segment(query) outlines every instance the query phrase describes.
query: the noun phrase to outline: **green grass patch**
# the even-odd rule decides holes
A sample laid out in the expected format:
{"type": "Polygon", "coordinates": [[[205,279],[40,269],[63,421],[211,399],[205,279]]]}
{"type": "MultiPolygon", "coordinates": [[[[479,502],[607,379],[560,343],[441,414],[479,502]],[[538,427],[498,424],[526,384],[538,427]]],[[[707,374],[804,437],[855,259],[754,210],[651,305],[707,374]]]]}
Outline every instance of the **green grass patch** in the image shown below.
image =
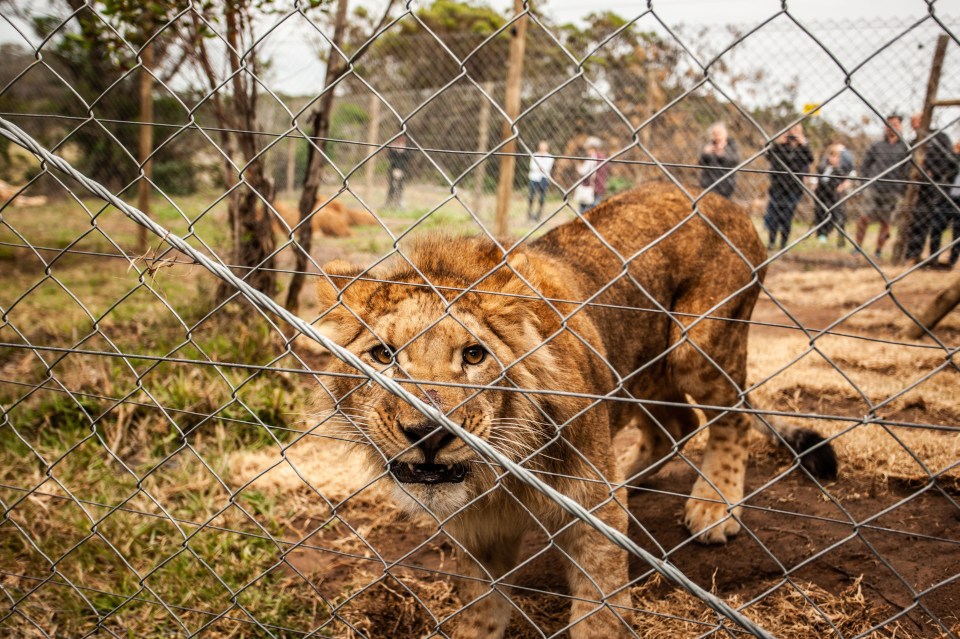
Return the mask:
{"type": "MultiPolygon", "coordinates": [[[[29,598],[40,617],[71,635],[90,631],[100,619],[122,605],[121,617],[130,636],[149,637],[179,636],[184,630],[156,602],[155,595],[184,615],[180,619],[194,632],[218,614],[239,605],[256,607],[256,617],[262,624],[310,630],[318,613],[298,593],[305,584],[276,567],[284,547],[270,538],[282,536],[277,497],[252,490],[239,493],[230,507],[230,492],[220,483],[223,477],[229,482],[228,453],[250,446],[252,440],[223,425],[190,436],[191,452],[181,440],[159,454],[173,456],[160,463],[157,454],[120,459],[105,445],[116,435],[116,418],[109,414],[92,426],[90,417],[102,414],[102,405],[53,396],[17,414],[15,422],[0,428],[0,498],[9,515],[0,529],[0,570],[21,577],[5,581],[9,593],[22,593],[53,573],[53,580],[29,598]]],[[[242,624],[239,636],[269,636],[254,625],[242,624]]],[[[236,618],[247,618],[239,609],[236,618]]]]}

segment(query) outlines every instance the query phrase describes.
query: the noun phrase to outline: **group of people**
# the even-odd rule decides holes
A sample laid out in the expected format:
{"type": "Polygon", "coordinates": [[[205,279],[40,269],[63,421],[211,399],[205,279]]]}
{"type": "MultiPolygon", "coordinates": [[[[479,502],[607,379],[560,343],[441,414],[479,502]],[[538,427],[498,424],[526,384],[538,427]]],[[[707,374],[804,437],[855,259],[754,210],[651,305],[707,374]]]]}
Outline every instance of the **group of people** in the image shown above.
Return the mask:
{"type": "MultiPolygon", "coordinates": [[[[950,227],[953,239],[948,258],[949,266],[960,262],[960,140],[954,146],[943,130],[920,140],[921,114],[916,114],[910,119],[914,137],[909,145],[904,138],[902,117],[893,113],[885,119],[884,135],[867,149],[857,173],[853,153],[837,141],[827,146],[812,173],[814,157],[802,125],[798,122],[772,142],[765,154],[770,166],[768,197],[764,218],[770,250],[786,248],[797,206],[805,192],[811,191],[814,199],[814,222],[819,242],[827,242],[832,230],[837,229],[837,246],[845,245],[846,198],[857,185],[865,182],[855,230],[855,252],[862,250],[869,224],[880,225],[873,255],[879,259],[890,234],[890,226],[901,204],[910,174],[912,149],[923,148],[922,173],[917,199],[907,226],[906,259],[918,264],[929,241],[929,256],[938,256],[944,232],[950,227]]],[[[700,186],[728,198],[734,195],[737,183],[736,169],[741,162],[739,148],[721,121],[708,127],[709,139],[699,155],[700,186]]],[[[590,209],[605,197],[608,168],[600,139],[589,136],[583,146],[584,156],[575,164],[579,180],[570,197],[582,213],[590,209]]],[[[529,163],[528,220],[540,221],[555,162],[547,141],[540,141],[529,163]]],[[[387,207],[402,208],[402,194],[409,161],[405,137],[401,135],[386,153],[389,165],[387,207]]]]}
{"type": "MultiPolygon", "coordinates": [[[[589,137],[584,144],[584,158],[576,164],[579,181],[573,193],[572,197],[582,213],[591,208],[601,201],[605,196],[608,165],[603,162],[607,158],[602,152],[602,143],[597,137],[589,137]]],[[[539,221],[543,213],[546,196],[555,162],[555,157],[550,154],[549,144],[545,141],[539,141],[536,153],[531,156],[528,172],[529,188],[527,218],[532,221],[539,221]]],[[[399,209],[403,207],[403,190],[405,181],[409,172],[410,152],[407,146],[407,137],[401,133],[387,149],[386,157],[388,165],[388,186],[385,208],[399,209]]]]}
{"type": "MultiPolygon", "coordinates": [[[[911,164],[911,148],[924,148],[922,181],[907,229],[906,258],[913,263],[918,263],[929,239],[929,255],[936,256],[940,251],[941,238],[949,225],[954,239],[949,255],[949,265],[955,265],[960,257],[960,142],[952,147],[948,136],[941,130],[928,139],[918,139],[921,117],[918,113],[910,119],[915,138],[909,146],[903,137],[901,116],[893,114],[886,118],[884,136],[869,147],[857,173],[853,153],[838,142],[828,145],[812,173],[814,157],[801,123],[795,124],[775,140],[765,154],[771,169],[764,222],[768,233],[770,250],[786,247],[797,205],[805,192],[811,189],[814,200],[814,223],[819,242],[825,242],[833,229],[838,229],[838,246],[844,246],[845,199],[857,182],[866,182],[855,232],[855,252],[862,248],[870,222],[879,223],[879,229],[874,256],[879,258],[890,235],[890,227],[905,192],[911,164]]],[[[723,123],[716,123],[709,128],[709,140],[699,155],[700,185],[726,197],[732,196],[736,187],[734,168],[740,164],[739,151],[723,123]]]]}
{"type": "MultiPolygon", "coordinates": [[[[603,161],[607,159],[602,152],[602,143],[597,137],[589,137],[584,144],[584,158],[576,164],[578,182],[572,194],[572,200],[578,207],[581,213],[587,211],[601,201],[606,193],[608,165],[603,161]]],[[[529,186],[527,216],[529,221],[539,221],[542,215],[546,196],[555,159],[549,152],[549,144],[545,141],[540,141],[536,152],[531,158],[528,171],[529,186]]]]}

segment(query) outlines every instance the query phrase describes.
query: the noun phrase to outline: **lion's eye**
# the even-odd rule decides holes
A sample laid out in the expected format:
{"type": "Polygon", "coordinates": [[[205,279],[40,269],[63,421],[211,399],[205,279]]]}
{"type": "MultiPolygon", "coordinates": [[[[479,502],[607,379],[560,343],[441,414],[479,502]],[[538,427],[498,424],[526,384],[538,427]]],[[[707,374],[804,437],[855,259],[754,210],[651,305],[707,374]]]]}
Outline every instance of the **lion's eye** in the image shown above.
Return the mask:
{"type": "Polygon", "coordinates": [[[477,365],[483,362],[487,356],[487,352],[481,345],[474,345],[464,348],[462,355],[463,360],[466,364],[473,365],[477,365]]]}
{"type": "Polygon", "coordinates": [[[370,350],[371,356],[378,362],[385,365],[390,365],[393,361],[393,350],[388,346],[380,344],[370,350]]]}

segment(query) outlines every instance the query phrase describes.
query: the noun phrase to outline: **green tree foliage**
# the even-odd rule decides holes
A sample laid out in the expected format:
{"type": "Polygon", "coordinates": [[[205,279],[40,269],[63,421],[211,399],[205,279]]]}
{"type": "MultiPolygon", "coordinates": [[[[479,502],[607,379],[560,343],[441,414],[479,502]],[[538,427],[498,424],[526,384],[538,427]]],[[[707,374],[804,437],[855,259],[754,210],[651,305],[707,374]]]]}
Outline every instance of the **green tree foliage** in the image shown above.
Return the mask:
{"type": "MultiPolygon", "coordinates": [[[[146,3],[132,0],[104,0],[88,3],[77,0],[63,0],[48,7],[54,13],[31,16],[34,30],[41,38],[51,37],[42,50],[44,65],[39,65],[28,73],[45,76],[44,85],[48,90],[40,100],[24,95],[23,86],[2,98],[19,101],[18,107],[28,112],[39,108],[82,119],[62,122],[56,130],[44,132],[48,139],[69,133],[68,143],[79,148],[78,169],[116,190],[129,183],[138,173],[135,153],[139,126],[136,122],[139,109],[136,85],[139,72],[138,51],[157,25],[163,25],[175,15],[181,3],[154,0],[146,3]],[[50,69],[62,77],[56,79],[50,69]],[[78,127],[87,117],[91,120],[78,127]]],[[[175,122],[184,118],[183,110],[172,96],[166,95],[155,106],[158,122],[175,122]]],[[[189,151],[180,145],[161,150],[156,159],[162,162],[182,162],[189,151]]],[[[166,44],[174,40],[170,36],[156,40],[155,55],[159,67],[171,52],[166,44]]],[[[156,145],[160,147],[177,128],[171,127],[156,130],[156,145]]]]}
{"type": "Polygon", "coordinates": [[[488,6],[448,0],[436,0],[431,4],[416,11],[416,18],[406,17],[395,27],[379,38],[360,69],[362,75],[376,75],[386,89],[404,88],[411,90],[441,87],[461,73],[461,67],[474,81],[501,80],[509,46],[509,33],[502,32],[488,42],[483,43],[505,25],[506,21],[503,15],[488,6]],[[474,55],[469,55],[480,46],[484,46],[474,55]],[[410,64],[414,59],[420,59],[420,64],[410,64]]]}

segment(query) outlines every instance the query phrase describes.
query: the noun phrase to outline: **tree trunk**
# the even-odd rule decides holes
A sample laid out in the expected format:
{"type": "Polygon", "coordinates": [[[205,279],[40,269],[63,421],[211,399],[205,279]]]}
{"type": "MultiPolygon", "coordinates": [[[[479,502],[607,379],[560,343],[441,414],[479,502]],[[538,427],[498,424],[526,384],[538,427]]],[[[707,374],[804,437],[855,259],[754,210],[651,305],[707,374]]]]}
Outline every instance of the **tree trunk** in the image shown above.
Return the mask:
{"type": "MultiPolygon", "coordinates": [[[[513,128],[521,108],[521,86],[527,22],[527,15],[523,14],[514,24],[509,52],[504,102],[507,119],[503,126],[503,139],[510,139],[502,148],[500,162],[500,172],[496,197],[495,232],[499,237],[505,237],[508,232],[509,206],[513,188],[516,160],[515,153],[517,146],[513,128]]],[[[524,11],[523,0],[514,0],[514,14],[519,15],[524,11]]]]}
{"type": "MultiPolygon", "coordinates": [[[[142,66],[139,85],[139,119],[140,123],[139,136],[139,156],[142,166],[143,175],[138,185],[138,208],[145,214],[149,216],[151,188],[152,162],[149,158],[153,150],[153,131],[154,113],[153,90],[153,76],[149,73],[154,65],[154,44],[152,43],[143,47],[141,55],[141,62],[142,66]]],[[[148,231],[146,227],[138,225],[137,241],[136,250],[142,254],[146,251],[148,231]]],[[[152,35],[151,30],[145,30],[145,41],[152,35]]]]}
{"type": "Polygon", "coordinates": [[[328,136],[331,110],[333,105],[334,92],[331,87],[347,67],[338,63],[335,56],[342,45],[348,4],[348,0],[338,0],[333,33],[331,51],[326,69],[324,85],[325,91],[311,117],[311,136],[315,142],[308,141],[308,158],[303,188],[299,202],[300,225],[296,236],[299,249],[295,251],[295,264],[284,307],[292,313],[299,313],[299,297],[303,287],[308,258],[312,248],[312,227],[309,217],[314,209],[321,180],[324,160],[323,155],[316,150],[315,144],[321,147],[328,136]]]}
{"type": "MultiPolygon", "coordinates": [[[[228,55],[232,77],[232,106],[238,126],[234,126],[240,165],[245,167],[240,177],[243,184],[228,199],[228,214],[234,233],[234,264],[239,274],[249,285],[272,297],[276,288],[276,277],[273,254],[276,246],[271,222],[271,212],[265,204],[268,196],[272,197],[272,189],[264,174],[262,160],[246,163],[257,154],[256,132],[257,84],[247,79],[237,52],[241,47],[239,33],[242,8],[232,5],[225,9],[228,55]]],[[[234,293],[233,288],[222,282],[218,288],[217,299],[221,300],[234,293]]],[[[255,65],[256,56],[250,55],[247,65],[255,65]]]]}

